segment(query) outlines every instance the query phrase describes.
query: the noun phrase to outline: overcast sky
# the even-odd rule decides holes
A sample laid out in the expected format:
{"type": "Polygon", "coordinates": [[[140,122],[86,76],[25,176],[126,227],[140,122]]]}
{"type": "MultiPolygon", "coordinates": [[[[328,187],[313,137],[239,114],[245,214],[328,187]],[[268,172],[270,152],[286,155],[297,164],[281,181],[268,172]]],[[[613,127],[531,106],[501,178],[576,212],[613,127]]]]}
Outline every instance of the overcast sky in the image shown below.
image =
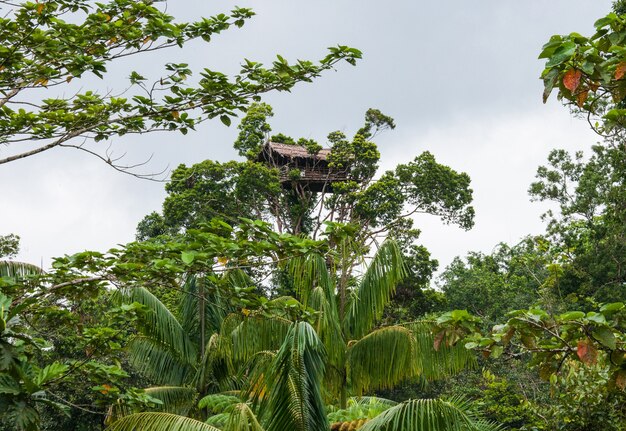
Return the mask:
{"type": "MultiPolygon", "coordinates": [[[[82,84],[84,88],[120,89],[130,69],[155,77],[165,62],[188,62],[194,70],[204,67],[235,74],[243,58],[269,63],[278,53],[289,59],[322,59],[328,46],[344,43],[362,50],[365,58],[355,67],[341,65],[310,84],[300,84],[293,92],[268,95],[263,99],[274,107],[273,132],[316,139],[323,144],[329,131],[342,130],[351,134],[362,125],[364,111],[373,106],[396,119],[397,129],[377,137],[383,170],[408,161],[428,149],[440,162],[471,175],[477,224],[469,233],[426,216],[417,219],[423,242],[443,266],[470,250],[491,251],[499,241],[517,243],[523,235],[540,233],[544,227],[538,217],[546,208],[528,200],[527,189],[551,148],[587,149],[597,140],[584,121],[574,119],[555,99],[545,105],[541,103],[542,83],[538,78],[544,63],[536,57],[551,35],[573,32],[591,34],[595,20],[609,12],[611,0],[533,0],[524,2],[504,0],[405,1],[331,0],[311,2],[268,0],[254,2],[247,0],[236,4],[255,8],[257,16],[240,30],[234,29],[216,37],[211,44],[194,42],[184,49],[161,52],[132,63],[114,66],[104,82],[88,80],[82,84]]],[[[160,208],[164,195],[163,184],[141,180],[115,172],[100,161],[66,148],[0,166],[0,234],[17,233],[22,237],[22,250],[17,259],[48,266],[52,257],[87,250],[103,250],[133,240],[136,223],[146,214],[160,208]]],[[[225,161],[236,157],[231,145],[237,134],[236,122],[228,129],[218,121],[206,123],[187,136],[164,133],[114,139],[111,144],[117,155],[127,151],[127,161],[140,161],[154,154],[146,170],[155,171],[210,159],[225,161]]],[[[168,3],[168,11],[184,21],[229,10],[235,3],[182,0],[168,3]]]]}

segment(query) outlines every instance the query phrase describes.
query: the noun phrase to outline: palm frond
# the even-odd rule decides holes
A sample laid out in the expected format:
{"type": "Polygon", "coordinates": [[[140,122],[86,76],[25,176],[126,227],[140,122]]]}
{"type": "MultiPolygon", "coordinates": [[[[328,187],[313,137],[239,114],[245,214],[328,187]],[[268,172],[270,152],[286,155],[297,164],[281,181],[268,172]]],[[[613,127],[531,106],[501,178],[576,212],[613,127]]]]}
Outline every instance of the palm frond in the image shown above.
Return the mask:
{"type": "MultiPolygon", "coordinates": [[[[332,411],[328,413],[328,419],[331,424],[335,424],[355,421],[372,419],[388,409],[397,405],[397,402],[377,397],[352,397],[347,400],[347,409],[332,408],[331,406],[332,411]]],[[[338,425],[340,430],[340,425],[338,425]]]]}
{"type": "Polygon", "coordinates": [[[168,413],[156,412],[149,412],[145,413],[139,413],[126,416],[118,420],[109,426],[106,430],[109,431],[206,431],[220,431],[219,429],[194,419],[189,418],[168,413]]]}
{"type": "Polygon", "coordinates": [[[481,420],[470,403],[460,398],[447,400],[437,399],[425,399],[409,400],[387,410],[365,424],[359,431],[496,431],[502,428],[497,425],[481,420]]]}
{"type": "Polygon", "coordinates": [[[186,416],[195,405],[198,394],[197,391],[193,388],[178,386],[161,386],[157,387],[152,387],[144,389],[146,394],[161,401],[162,403],[157,409],[158,411],[186,416]]]}
{"type": "Polygon", "coordinates": [[[406,271],[401,250],[395,241],[388,239],[380,246],[361,279],[357,289],[354,293],[343,321],[344,333],[351,338],[358,339],[362,337],[371,329],[373,325],[382,315],[385,306],[389,303],[397,285],[406,276],[406,271]]]}
{"type": "Polygon", "coordinates": [[[223,431],[264,431],[255,414],[246,403],[240,403],[233,406],[223,431]]]}
{"type": "Polygon", "coordinates": [[[171,312],[159,299],[146,289],[142,287],[133,287],[121,290],[124,300],[132,302],[137,302],[147,307],[150,311],[144,315],[140,321],[140,325],[139,329],[145,336],[157,341],[162,344],[169,346],[180,357],[188,363],[194,363],[197,359],[197,349],[191,341],[181,325],[171,312]]]}
{"type": "MultiPolygon", "coordinates": [[[[180,308],[181,324],[187,334],[193,339],[199,340],[201,332],[200,329],[200,322],[205,321],[205,332],[208,337],[217,332],[219,332],[223,321],[227,314],[235,310],[222,293],[221,288],[210,281],[208,277],[193,274],[186,277],[181,296],[180,308]],[[204,315],[203,319],[199,319],[199,296],[202,292],[204,296],[204,315]],[[204,282],[204,287],[199,284],[204,282]]],[[[230,270],[222,276],[221,283],[227,286],[232,286],[241,277],[233,275],[230,270]]],[[[238,270],[233,272],[241,272],[238,270]]]]}
{"type": "Polygon", "coordinates": [[[407,326],[415,335],[417,345],[416,364],[419,375],[423,377],[427,380],[434,380],[444,378],[456,374],[465,369],[476,367],[477,363],[476,357],[474,352],[465,348],[461,342],[451,346],[441,343],[435,350],[435,339],[432,326],[427,323],[415,323],[407,326]]]}
{"type": "Polygon", "coordinates": [[[232,348],[232,356],[235,361],[246,362],[253,356],[260,351],[273,350],[277,350],[282,344],[289,330],[291,323],[289,320],[278,317],[268,317],[260,315],[252,315],[242,318],[236,328],[231,332],[232,348]]]}
{"type": "Polygon", "coordinates": [[[131,365],[140,373],[158,384],[179,386],[183,384],[196,373],[193,366],[182,358],[176,355],[178,354],[167,346],[147,337],[137,336],[130,341],[128,346],[130,354],[129,356],[131,365]]]}
{"type": "Polygon", "coordinates": [[[201,409],[207,409],[210,413],[215,414],[228,412],[235,405],[241,403],[241,399],[237,396],[224,394],[210,394],[200,399],[197,406],[201,409]]]}
{"type": "Polygon", "coordinates": [[[398,405],[397,401],[375,396],[361,396],[359,397],[352,397],[348,399],[348,404],[352,404],[362,406],[367,406],[373,404],[379,405],[383,405],[388,407],[392,407],[398,405]]]}
{"type": "Polygon", "coordinates": [[[213,426],[222,430],[226,425],[230,417],[230,413],[220,413],[211,416],[206,419],[205,423],[209,425],[213,426]]]}
{"type": "Polygon", "coordinates": [[[310,297],[310,307],[318,312],[313,325],[319,337],[322,341],[328,355],[328,366],[324,377],[325,383],[325,388],[334,393],[339,392],[344,382],[344,377],[339,373],[332,371],[343,369],[345,365],[346,351],[346,344],[342,334],[336,305],[334,291],[329,294],[320,286],[316,286],[312,291],[310,297]]]}
{"type": "Polygon", "coordinates": [[[374,331],[350,346],[348,350],[348,376],[353,392],[359,395],[367,391],[380,389],[391,388],[401,382],[416,376],[418,372],[416,354],[416,343],[413,334],[409,329],[398,326],[391,326],[374,331]]]}
{"type": "Polygon", "coordinates": [[[269,400],[268,404],[269,416],[266,429],[270,431],[278,431],[291,430],[300,431],[321,430],[329,428],[321,395],[321,380],[324,374],[325,354],[324,347],[313,328],[307,322],[297,322],[292,325],[280,349],[276,355],[268,381],[269,391],[269,400]]]}
{"type": "Polygon", "coordinates": [[[15,279],[19,278],[23,278],[32,275],[36,275],[41,274],[44,272],[41,268],[29,263],[20,262],[4,260],[0,260],[0,277],[7,277],[15,279]]]}
{"type": "Polygon", "coordinates": [[[243,398],[249,401],[255,406],[255,410],[262,413],[268,410],[267,406],[269,401],[268,395],[270,391],[269,386],[269,381],[272,374],[272,368],[274,364],[277,353],[274,351],[262,351],[253,356],[240,371],[244,383],[242,392],[243,398]]]}
{"type": "Polygon", "coordinates": [[[221,392],[234,389],[238,386],[236,377],[233,373],[234,367],[230,357],[224,355],[220,348],[221,338],[219,334],[215,332],[208,341],[201,362],[198,364],[196,373],[193,380],[193,384],[203,393],[210,392],[221,392]]]}
{"type": "Polygon", "coordinates": [[[290,259],[287,265],[287,269],[293,280],[295,290],[304,306],[309,306],[309,297],[313,289],[319,286],[326,292],[334,293],[334,286],[333,279],[330,275],[327,266],[325,258],[321,255],[316,253],[310,253],[290,259]]]}

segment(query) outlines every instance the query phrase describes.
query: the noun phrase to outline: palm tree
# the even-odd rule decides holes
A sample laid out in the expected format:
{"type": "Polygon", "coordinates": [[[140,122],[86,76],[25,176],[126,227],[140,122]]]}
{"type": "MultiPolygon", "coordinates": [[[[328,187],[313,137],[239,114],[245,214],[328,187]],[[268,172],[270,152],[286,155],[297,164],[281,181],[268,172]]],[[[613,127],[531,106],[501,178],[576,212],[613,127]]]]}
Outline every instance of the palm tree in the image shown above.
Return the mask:
{"type": "Polygon", "coordinates": [[[352,278],[346,276],[346,255],[342,255],[330,272],[327,263],[320,255],[311,255],[295,259],[289,266],[300,298],[304,305],[318,311],[313,324],[329,353],[324,385],[339,402],[341,408],[345,408],[349,393],[359,395],[375,390],[389,388],[408,380],[441,378],[472,364],[475,358],[461,346],[453,347],[442,344],[438,350],[434,350],[434,340],[428,322],[414,322],[410,324],[381,327],[376,327],[385,307],[389,303],[397,285],[407,275],[403,265],[402,252],[393,240],[387,240],[382,244],[361,276],[352,278]]]}
{"type": "MultiPolygon", "coordinates": [[[[305,431],[326,429],[328,424],[322,399],[320,383],[324,371],[325,357],[324,347],[312,326],[305,322],[294,322],[289,327],[281,347],[277,352],[271,354],[271,365],[269,369],[263,369],[265,376],[253,375],[250,380],[251,385],[262,385],[266,388],[267,396],[244,402],[234,396],[230,396],[228,413],[223,423],[222,431],[282,431],[287,429],[305,431]]],[[[174,413],[173,407],[182,405],[181,400],[189,400],[188,394],[171,394],[175,387],[165,387],[149,393],[163,401],[163,411],[135,413],[125,410],[119,411],[108,429],[112,431],[127,431],[139,429],[149,431],[182,430],[189,431],[216,431],[220,428],[193,418],[185,417],[190,411],[174,413]]],[[[212,398],[225,397],[222,395],[208,395],[200,400],[199,407],[206,407],[212,398]]],[[[177,378],[181,375],[175,372],[171,377],[177,378]]],[[[209,348],[214,351],[215,346],[209,348]]]]}
{"type": "MultiPolygon", "coordinates": [[[[206,313],[204,325],[197,317],[181,320],[196,323],[196,327],[179,323],[172,313],[167,312],[146,289],[129,289],[128,299],[140,302],[154,311],[140,329],[141,335],[131,342],[131,356],[138,369],[165,385],[194,387],[196,394],[210,394],[201,399],[200,406],[206,406],[214,395],[205,389],[210,386],[215,390],[240,389],[226,413],[221,414],[221,426],[227,431],[254,430],[279,431],[289,429],[303,431],[328,429],[323,399],[338,403],[342,408],[346,407],[349,394],[360,395],[368,391],[392,387],[403,381],[441,377],[472,363],[473,357],[463,348],[442,346],[437,352],[427,322],[376,328],[376,324],[390,300],[396,285],[406,275],[400,250],[395,242],[388,240],[383,243],[361,276],[351,277],[347,260],[353,255],[339,244],[339,257],[330,264],[323,255],[313,254],[291,259],[287,265],[299,301],[290,297],[277,298],[256,310],[240,309],[222,319],[218,328],[210,327],[207,337],[197,335],[216,310],[206,313]],[[219,372],[223,376],[241,376],[237,383],[229,385],[219,384],[219,372]],[[205,350],[197,349],[198,340],[205,340],[205,350]]],[[[163,413],[141,413],[124,417],[113,424],[111,429],[118,431],[130,429],[162,430],[169,426],[184,426],[191,430],[208,430],[211,425],[180,420],[163,413]]],[[[205,292],[201,295],[186,295],[196,301],[196,306],[188,306],[187,310],[197,309],[197,303],[214,304],[215,299],[207,300],[205,292]]],[[[184,312],[181,316],[193,316],[184,312]]]]}
{"type": "MultiPolygon", "coordinates": [[[[164,413],[184,415],[198,415],[195,408],[198,397],[217,391],[233,389],[234,380],[228,375],[225,365],[217,355],[216,343],[224,317],[234,309],[221,294],[222,290],[211,284],[205,275],[188,275],[180,289],[169,302],[178,302],[177,310],[172,311],[156,296],[144,287],[134,286],[117,291],[113,298],[118,302],[142,304],[146,310],[137,321],[137,333],[128,344],[130,364],[141,374],[157,385],[146,389],[147,394],[161,401],[160,410],[164,413]]],[[[238,282],[246,283],[247,279],[236,271],[225,273],[219,282],[232,288],[239,287],[238,282]]],[[[111,407],[108,421],[111,423],[134,412],[123,404],[118,404],[111,407]]]]}

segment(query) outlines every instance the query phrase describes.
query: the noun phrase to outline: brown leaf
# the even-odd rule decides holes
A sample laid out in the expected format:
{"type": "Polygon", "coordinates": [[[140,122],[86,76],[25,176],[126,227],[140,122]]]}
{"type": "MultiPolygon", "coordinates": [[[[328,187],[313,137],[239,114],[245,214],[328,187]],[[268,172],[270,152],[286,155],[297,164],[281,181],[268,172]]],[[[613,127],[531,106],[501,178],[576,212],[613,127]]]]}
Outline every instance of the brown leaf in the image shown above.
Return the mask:
{"type": "Polygon", "coordinates": [[[435,351],[439,351],[441,344],[445,336],[445,330],[442,330],[435,336],[434,341],[434,347],[435,351]]]}
{"type": "Polygon", "coordinates": [[[509,343],[513,336],[515,332],[515,327],[511,327],[502,337],[502,344],[506,346],[509,343]]]}
{"type": "Polygon", "coordinates": [[[613,100],[615,103],[619,102],[624,99],[625,96],[626,98],[626,87],[622,84],[617,86],[613,89],[611,93],[613,100]]]}
{"type": "Polygon", "coordinates": [[[587,365],[595,364],[596,362],[598,353],[597,350],[589,340],[579,340],[577,346],[577,355],[581,361],[587,365]]]}
{"type": "Polygon", "coordinates": [[[526,334],[521,336],[521,340],[523,345],[528,349],[532,349],[536,347],[536,343],[534,337],[526,334]]]}
{"type": "Polygon", "coordinates": [[[615,73],[615,79],[618,80],[622,79],[626,73],[626,62],[621,62],[616,66],[615,73]]]}
{"type": "Polygon", "coordinates": [[[626,388],[626,370],[622,369],[623,370],[618,370],[615,375],[615,385],[621,389],[621,390],[625,390],[626,388]]]}
{"type": "Polygon", "coordinates": [[[45,4],[41,3],[40,2],[37,6],[36,11],[37,9],[37,14],[41,14],[44,8],[45,8],[45,4]]]}
{"type": "Polygon", "coordinates": [[[578,70],[574,69],[569,69],[565,74],[563,78],[563,84],[569,91],[573,93],[578,87],[582,76],[582,72],[578,70]]]}
{"type": "Polygon", "coordinates": [[[578,107],[582,108],[583,107],[585,102],[587,99],[589,94],[589,90],[586,90],[579,93],[578,93],[576,98],[578,107]]]}
{"type": "Polygon", "coordinates": [[[589,87],[591,91],[596,92],[600,86],[598,82],[595,82],[593,81],[589,83],[589,87]]]}
{"type": "Polygon", "coordinates": [[[539,375],[541,379],[545,381],[549,381],[555,370],[553,365],[551,362],[547,362],[543,364],[542,364],[539,369],[539,375]]]}
{"type": "MultiPolygon", "coordinates": [[[[180,115],[178,111],[175,110],[171,112],[174,119],[179,119],[180,117],[180,115]]],[[[218,260],[219,262],[219,257],[218,260]]]]}

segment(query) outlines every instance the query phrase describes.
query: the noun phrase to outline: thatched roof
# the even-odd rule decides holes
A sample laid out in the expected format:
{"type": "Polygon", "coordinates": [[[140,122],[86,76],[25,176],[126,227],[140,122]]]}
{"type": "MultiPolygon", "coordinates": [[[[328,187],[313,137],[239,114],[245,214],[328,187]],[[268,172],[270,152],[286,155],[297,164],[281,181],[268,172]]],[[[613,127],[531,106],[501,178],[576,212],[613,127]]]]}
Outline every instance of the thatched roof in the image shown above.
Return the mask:
{"type": "Polygon", "coordinates": [[[318,153],[314,154],[309,153],[307,149],[303,146],[271,142],[267,142],[263,148],[263,152],[276,153],[281,156],[292,159],[297,158],[320,160],[326,160],[331,150],[329,149],[321,149],[318,153]]]}

